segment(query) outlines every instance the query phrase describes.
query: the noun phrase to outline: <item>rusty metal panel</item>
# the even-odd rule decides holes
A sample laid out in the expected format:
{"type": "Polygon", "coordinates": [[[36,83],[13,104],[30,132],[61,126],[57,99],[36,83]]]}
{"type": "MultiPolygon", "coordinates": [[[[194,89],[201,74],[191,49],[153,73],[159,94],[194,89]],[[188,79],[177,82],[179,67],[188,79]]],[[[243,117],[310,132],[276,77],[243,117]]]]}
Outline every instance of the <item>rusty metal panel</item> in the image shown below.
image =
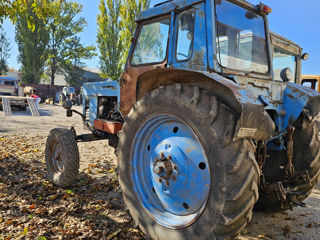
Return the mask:
{"type": "Polygon", "coordinates": [[[94,119],[94,128],[98,130],[112,134],[115,134],[119,132],[122,128],[123,127],[123,123],[119,122],[109,121],[100,119],[96,119],[95,121],[94,119]]]}

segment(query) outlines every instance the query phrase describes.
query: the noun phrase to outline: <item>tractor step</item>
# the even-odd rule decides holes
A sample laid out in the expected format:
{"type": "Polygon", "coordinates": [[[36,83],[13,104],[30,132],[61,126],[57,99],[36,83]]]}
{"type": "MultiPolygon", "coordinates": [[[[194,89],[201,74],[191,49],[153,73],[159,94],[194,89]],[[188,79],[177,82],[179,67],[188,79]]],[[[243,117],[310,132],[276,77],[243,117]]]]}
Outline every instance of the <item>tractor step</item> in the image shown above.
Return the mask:
{"type": "Polygon", "coordinates": [[[111,134],[115,134],[122,130],[123,124],[122,122],[110,121],[102,119],[98,119],[94,120],[94,128],[100,131],[106,132],[111,134]]]}

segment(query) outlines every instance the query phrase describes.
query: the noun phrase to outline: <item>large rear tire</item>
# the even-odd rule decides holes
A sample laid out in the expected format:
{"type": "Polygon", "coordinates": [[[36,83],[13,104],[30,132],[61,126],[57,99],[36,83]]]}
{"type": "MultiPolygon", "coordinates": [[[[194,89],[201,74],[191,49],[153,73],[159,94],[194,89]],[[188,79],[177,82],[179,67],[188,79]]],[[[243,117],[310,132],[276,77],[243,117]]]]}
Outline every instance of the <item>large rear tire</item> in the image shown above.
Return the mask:
{"type": "Polygon", "coordinates": [[[77,143],[74,135],[72,131],[67,129],[60,128],[56,128],[51,130],[47,138],[46,149],[45,154],[45,158],[47,170],[47,176],[49,181],[56,185],[60,187],[66,187],[70,185],[77,179],[79,172],[79,153],[77,143]]]}
{"type": "Polygon", "coordinates": [[[320,177],[320,124],[319,119],[314,119],[312,122],[308,121],[302,117],[300,117],[296,125],[296,128],[293,140],[294,140],[294,152],[293,163],[296,171],[302,171],[307,170],[309,174],[310,180],[310,184],[301,185],[296,187],[296,190],[305,193],[297,197],[297,201],[301,202],[307,198],[311,194],[312,190],[316,187],[319,181],[320,177]]]}
{"type": "Polygon", "coordinates": [[[202,90],[195,86],[177,85],[162,87],[147,94],[135,104],[124,124],[117,152],[119,164],[119,179],[125,201],[132,216],[136,223],[147,236],[153,239],[163,240],[194,239],[225,239],[235,237],[250,220],[252,215],[252,209],[258,198],[258,189],[259,169],[254,157],[255,147],[252,141],[244,139],[236,141],[232,141],[235,125],[235,116],[231,109],[207,92],[202,90]]]}

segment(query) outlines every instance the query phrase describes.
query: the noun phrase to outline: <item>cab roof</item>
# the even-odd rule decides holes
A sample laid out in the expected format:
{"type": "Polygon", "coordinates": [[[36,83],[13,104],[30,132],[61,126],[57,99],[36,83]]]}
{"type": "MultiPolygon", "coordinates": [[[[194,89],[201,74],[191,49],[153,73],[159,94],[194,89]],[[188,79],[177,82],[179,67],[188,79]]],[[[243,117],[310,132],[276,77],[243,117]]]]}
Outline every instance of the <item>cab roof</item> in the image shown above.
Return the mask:
{"type": "Polygon", "coordinates": [[[169,13],[174,10],[181,9],[185,8],[203,1],[204,0],[174,0],[172,1],[165,1],[161,3],[157,4],[153,7],[146,10],[141,13],[136,20],[138,22],[143,20],[148,19],[159,16],[168,14],[169,13]]]}
{"type": "MultiPolygon", "coordinates": [[[[201,2],[203,2],[206,0],[168,0],[161,3],[157,4],[153,7],[146,10],[141,13],[136,20],[138,22],[144,20],[149,19],[163,15],[169,14],[172,11],[177,10],[181,10],[201,2]]],[[[255,6],[244,0],[231,0],[231,2],[237,2],[242,5],[251,8],[255,9],[255,6]]]]}

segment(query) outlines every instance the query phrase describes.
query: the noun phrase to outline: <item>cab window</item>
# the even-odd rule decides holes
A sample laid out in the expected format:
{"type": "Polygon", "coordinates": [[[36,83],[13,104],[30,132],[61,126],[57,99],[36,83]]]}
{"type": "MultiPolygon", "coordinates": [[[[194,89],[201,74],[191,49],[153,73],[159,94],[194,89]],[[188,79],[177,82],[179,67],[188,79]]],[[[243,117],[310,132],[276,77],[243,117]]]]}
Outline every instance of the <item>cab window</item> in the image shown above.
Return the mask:
{"type": "Polygon", "coordinates": [[[185,12],[181,14],[180,13],[179,20],[177,36],[176,57],[177,61],[183,61],[187,60],[191,57],[193,49],[194,24],[195,15],[193,11],[188,11],[190,12],[185,12]]]}
{"type": "Polygon", "coordinates": [[[276,46],[274,46],[273,53],[273,61],[274,75],[274,79],[280,81],[282,81],[281,76],[281,71],[286,68],[290,68],[293,74],[293,78],[292,78],[291,82],[295,82],[296,78],[296,66],[297,64],[295,55],[283,49],[276,46]]]}
{"type": "Polygon", "coordinates": [[[143,25],[140,31],[137,42],[134,49],[131,60],[131,65],[139,65],[155,63],[160,63],[164,61],[166,56],[168,41],[170,21],[169,19],[164,19],[159,21],[143,25]]]}
{"type": "Polygon", "coordinates": [[[14,84],[15,86],[14,81],[4,81],[4,85],[10,86],[14,86],[14,84]]]}

